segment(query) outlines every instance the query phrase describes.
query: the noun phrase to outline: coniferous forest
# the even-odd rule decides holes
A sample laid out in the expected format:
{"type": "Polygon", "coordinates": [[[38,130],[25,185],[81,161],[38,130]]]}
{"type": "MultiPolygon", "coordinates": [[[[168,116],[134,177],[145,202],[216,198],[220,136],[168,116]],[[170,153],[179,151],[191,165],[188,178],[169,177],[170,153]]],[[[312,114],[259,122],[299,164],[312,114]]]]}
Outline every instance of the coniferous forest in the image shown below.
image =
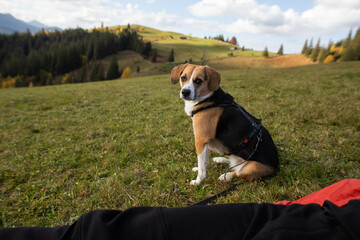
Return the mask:
{"type": "Polygon", "coordinates": [[[351,29],[346,39],[341,40],[335,43],[330,40],[327,47],[321,47],[320,40],[319,38],[315,46],[312,38],[310,41],[306,40],[301,53],[309,58],[315,62],[316,61],[320,63],[327,63],[339,61],[360,61],[360,26],[352,38],[352,33],[351,29]]]}
{"type": "Polygon", "coordinates": [[[111,32],[104,28],[87,30],[79,28],[77,29],[70,29],[63,31],[52,31],[54,32],[41,31],[36,34],[26,33],[17,33],[10,35],[0,35],[0,79],[2,87],[20,87],[48,85],[64,83],[94,81],[103,80],[104,72],[103,66],[100,66],[99,60],[123,50],[133,50],[147,58],[151,50],[151,43],[143,41],[134,29],[125,28],[115,33],[111,32]],[[96,77],[86,78],[86,71],[91,62],[96,64],[91,64],[92,68],[96,66],[97,71],[103,71],[98,73],[94,73],[94,68],[91,75],[96,77]],[[65,74],[77,69],[82,69],[76,74],[65,74]],[[66,75],[61,78],[56,78],[56,76],[66,75]]]}

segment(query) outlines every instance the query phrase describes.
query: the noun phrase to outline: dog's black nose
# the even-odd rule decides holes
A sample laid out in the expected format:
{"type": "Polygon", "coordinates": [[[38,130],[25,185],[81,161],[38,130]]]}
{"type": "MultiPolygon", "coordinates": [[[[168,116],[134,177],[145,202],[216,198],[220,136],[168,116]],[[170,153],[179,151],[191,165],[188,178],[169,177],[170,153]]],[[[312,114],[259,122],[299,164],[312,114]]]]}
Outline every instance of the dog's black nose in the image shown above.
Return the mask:
{"type": "Polygon", "coordinates": [[[191,91],[188,89],[183,89],[181,92],[184,97],[186,97],[190,95],[191,91]]]}

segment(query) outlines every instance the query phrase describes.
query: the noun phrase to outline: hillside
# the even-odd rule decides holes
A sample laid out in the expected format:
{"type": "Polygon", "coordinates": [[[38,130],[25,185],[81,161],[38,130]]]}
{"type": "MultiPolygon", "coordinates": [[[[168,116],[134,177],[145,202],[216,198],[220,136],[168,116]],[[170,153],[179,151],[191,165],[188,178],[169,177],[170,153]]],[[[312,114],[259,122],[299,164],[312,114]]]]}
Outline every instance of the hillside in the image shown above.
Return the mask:
{"type": "MultiPolygon", "coordinates": [[[[152,47],[158,49],[158,54],[166,58],[169,54],[170,50],[174,48],[175,54],[175,62],[183,62],[191,60],[195,62],[200,62],[203,60],[207,61],[208,60],[228,57],[231,53],[235,56],[261,56],[263,52],[250,50],[243,51],[237,50],[232,52],[229,48],[234,46],[230,43],[212,39],[207,39],[199,38],[172,32],[163,31],[144,26],[134,25],[130,26],[137,31],[139,35],[143,37],[145,41],[152,41],[152,47]]],[[[127,26],[120,26],[112,28],[115,29],[121,27],[123,28],[127,26]]],[[[275,54],[271,54],[271,56],[275,56],[275,54]]]]}
{"type": "MultiPolygon", "coordinates": [[[[137,25],[119,26],[107,28],[99,28],[87,30],[81,29],[69,29],[64,31],[42,32],[38,34],[2,35],[0,41],[1,48],[0,53],[0,80],[2,88],[32,86],[99,81],[106,79],[115,79],[121,76],[122,69],[126,68],[127,76],[148,76],[169,73],[174,65],[188,62],[198,64],[206,64],[218,69],[260,68],[289,67],[312,64],[310,60],[300,55],[288,55],[280,56],[270,52],[268,58],[264,58],[261,51],[254,51],[245,47],[241,48],[220,40],[199,38],[172,32],[168,32],[137,25]],[[107,72],[114,55],[117,60],[117,67],[120,73],[107,77],[107,72]],[[168,56],[174,49],[174,62],[168,62],[168,56]],[[155,62],[151,61],[156,50],[157,57],[155,62]]],[[[44,26],[40,23],[32,21],[33,25],[44,26]]]]}
{"type": "MultiPolygon", "coordinates": [[[[139,65],[141,69],[140,73],[133,72],[133,76],[142,76],[166,73],[170,71],[174,64],[165,63],[171,49],[174,49],[175,55],[175,62],[180,63],[192,61],[199,64],[204,63],[218,69],[229,69],[246,68],[250,67],[254,68],[279,67],[290,67],[314,64],[311,60],[299,54],[286,55],[280,56],[270,52],[270,57],[266,58],[262,57],[262,51],[257,51],[246,49],[243,51],[239,48],[236,50],[230,50],[233,45],[229,43],[213,39],[204,39],[178,33],[158,30],[153,28],[137,25],[131,25],[130,28],[136,30],[141,37],[146,41],[151,41],[153,49],[157,48],[158,58],[157,63],[151,63],[151,57],[142,60],[140,55],[136,56],[128,51],[118,53],[119,59],[127,59],[127,62],[123,60],[119,60],[119,65],[124,67],[124,64],[127,64],[135,70],[135,66],[139,65]]],[[[109,27],[110,31],[116,32],[128,27],[125,25],[121,26],[109,27]]]]}

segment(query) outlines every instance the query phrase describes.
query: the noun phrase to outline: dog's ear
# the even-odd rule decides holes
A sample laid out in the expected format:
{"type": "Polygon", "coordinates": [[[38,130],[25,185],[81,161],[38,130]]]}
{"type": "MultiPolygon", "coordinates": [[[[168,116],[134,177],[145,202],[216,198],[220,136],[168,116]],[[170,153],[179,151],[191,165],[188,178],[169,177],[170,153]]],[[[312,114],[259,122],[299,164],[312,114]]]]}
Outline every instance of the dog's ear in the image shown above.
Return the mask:
{"type": "Polygon", "coordinates": [[[219,72],[218,72],[214,69],[206,65],[205,68],[206,78],[207,76],[208,82],[208,86],[209,90],[214,91],[218,90],[220,86],[221,76],[219,72]]]}
{"type": "Polygon", "coordinates": [[[173,84],[174,84],[178,83],[180,76],[183,71],[188,64],[188,63],[180,65],[174,67],[171,72],[170,82],[173,84]]]}

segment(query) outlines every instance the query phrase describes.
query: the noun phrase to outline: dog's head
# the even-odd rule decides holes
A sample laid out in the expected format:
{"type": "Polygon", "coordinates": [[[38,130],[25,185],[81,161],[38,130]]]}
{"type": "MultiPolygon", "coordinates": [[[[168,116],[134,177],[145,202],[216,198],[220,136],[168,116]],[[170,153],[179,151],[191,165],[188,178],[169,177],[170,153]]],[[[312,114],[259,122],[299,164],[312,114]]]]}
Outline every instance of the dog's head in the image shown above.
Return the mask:
{"type": "Polygon", "coordinates": [[[212,68],[208,66],[202,66],[190,64],[183,64],[173,68],[171,74],[170,80],[172,84],[177,84],[175,83],[180,82],[181,89],[180,94],[180,98],[187,100],[196,101],[200,101],[209,96],[220,87],[221,75],[216,71],[212,68]]]}

